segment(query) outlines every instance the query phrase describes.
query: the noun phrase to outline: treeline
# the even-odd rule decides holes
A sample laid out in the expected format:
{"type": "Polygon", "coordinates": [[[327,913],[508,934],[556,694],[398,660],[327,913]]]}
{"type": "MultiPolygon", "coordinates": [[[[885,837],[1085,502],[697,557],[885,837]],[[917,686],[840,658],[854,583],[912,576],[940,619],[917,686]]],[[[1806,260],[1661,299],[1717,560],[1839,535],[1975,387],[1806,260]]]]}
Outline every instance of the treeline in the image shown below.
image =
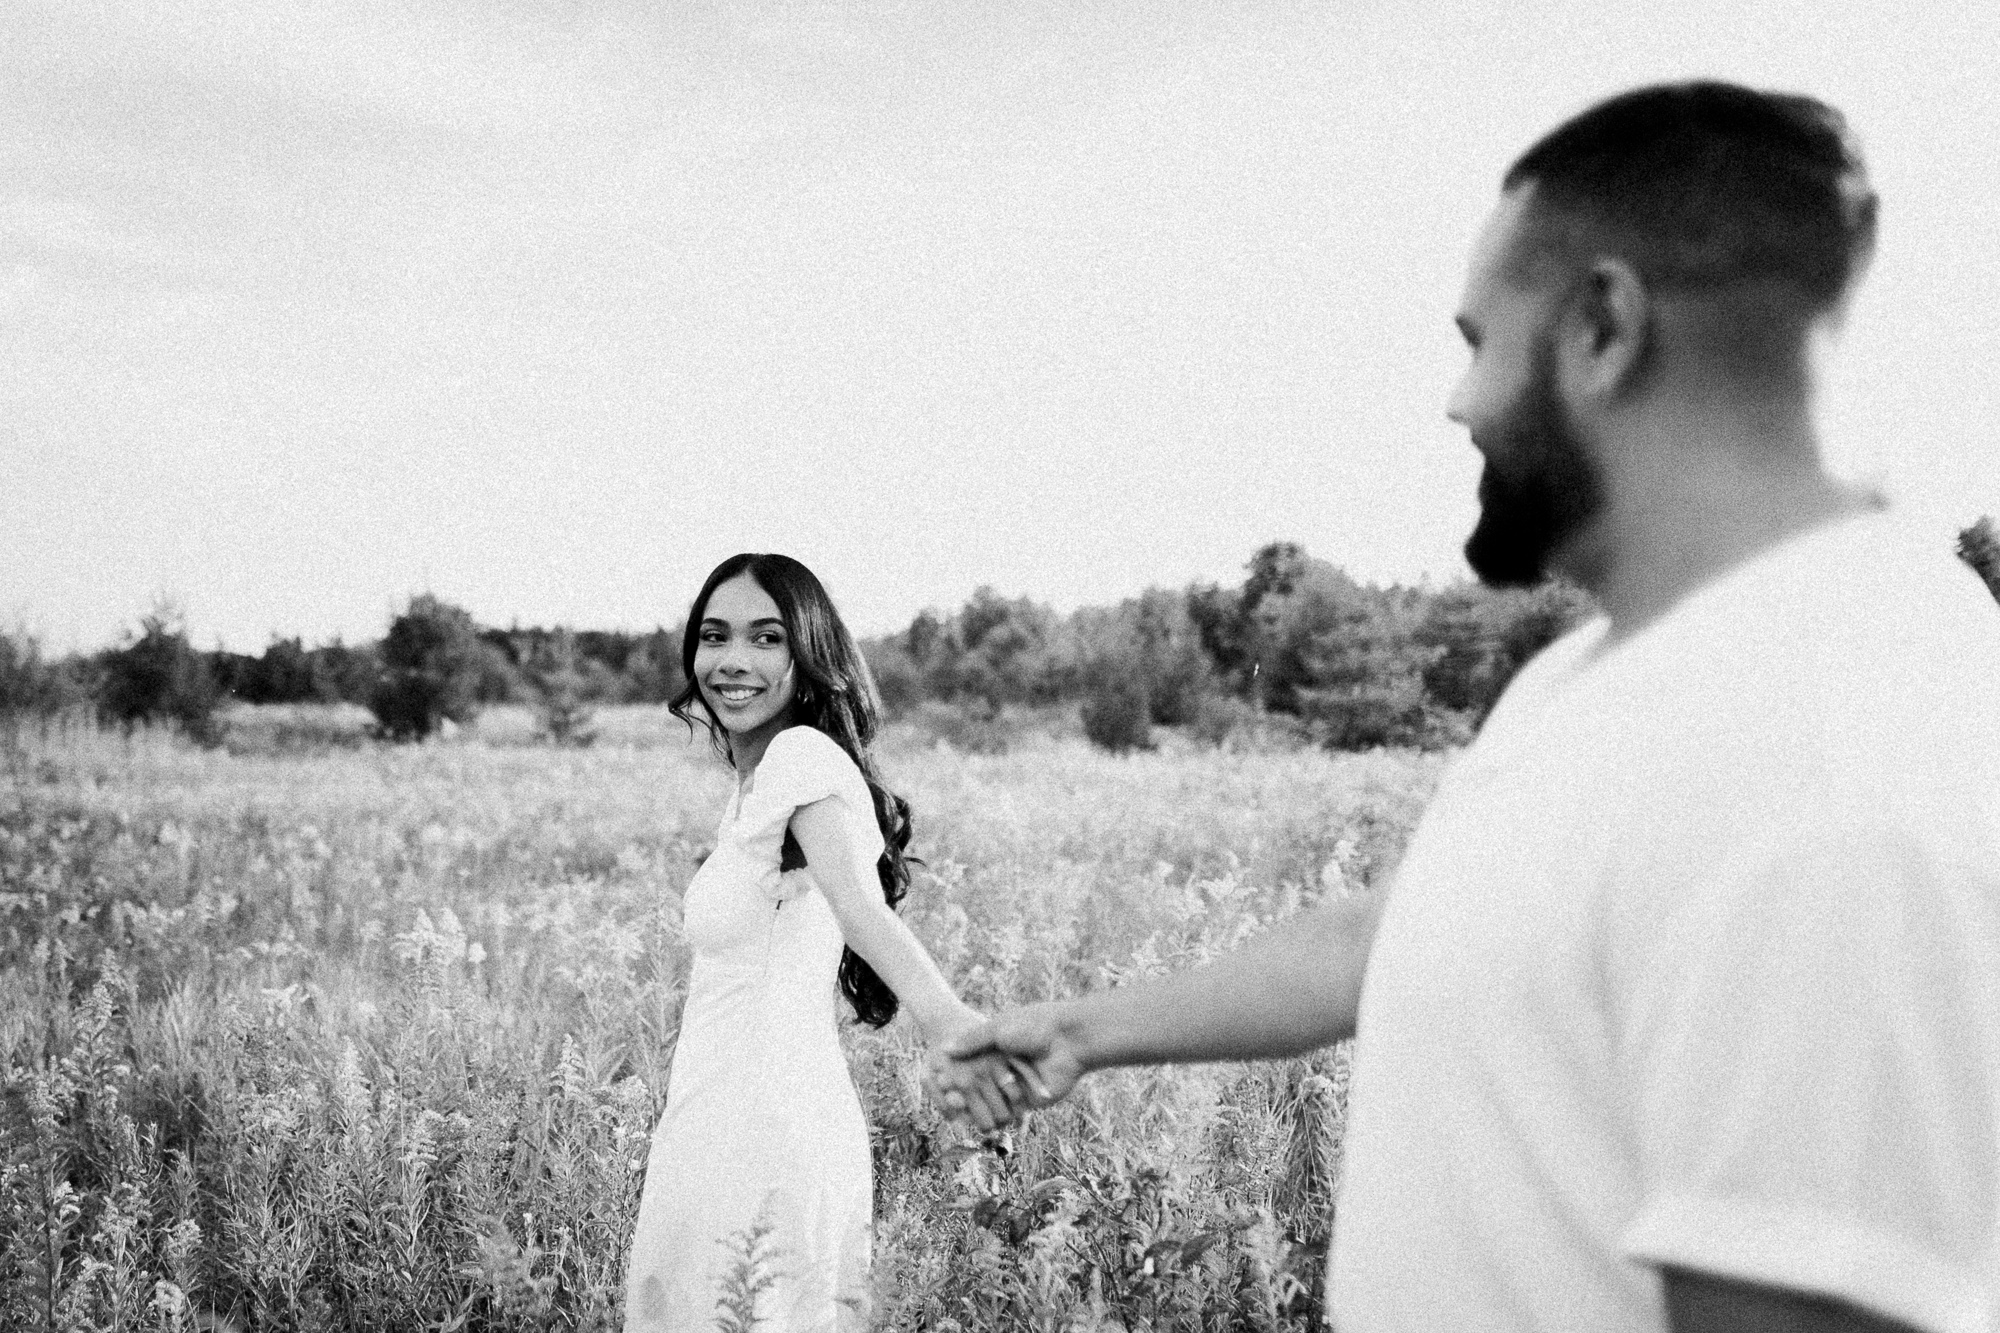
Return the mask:
{"type": "Polygon", "coordinates": [[[926,611],[905,630],[864,645],[886,701],[896,711],[938,700],[989,716],[1006,707],[1081,701],[1084,727],[1093,740],[1113,750],[1145,747],[1153,725],[1186,726],[1213,740],[1250,725],[1275,725],[1330,748],[1350,749],[1384,745],[1445,746],[1466,740],[1522,662],[1589,612],[1588,598],[1566,584],[1506,593],[1464,583],[1441,589],[1366,586],[1292,543],[1273,543],[1255,554],[1239,587],[1200,584],[1181,590],[1154,589],[1112,608],[1085,608],[1064,617],[1029,599],[1005,599],[985,588],[949,617],[926,611]]]}
{"type": "Polygon", "coordinates": [[[32,636],[0,634],[0,728],[17,729],[22,720],[88,707],[107,725],[169,724],[206,743],[220,738],[216,711],[224,704],[356,703],[374,713],[377,734],[388,740],[421,740],[448,722],[464,724],[490,703],[527,703],[539,709],[544,731],[560,742],[588,742],[590,705],[606,702],[666,702],[682,687],[678,630],[657,629],[648,633],[480,628],[467,611],[426,593],[412,598],[379,642],[350,645],[339,640],[309,648],[298,638],[275,637],[260,655],[198,650],[189,641],[180,612],[170,606],[156,606],[125,645],[93,654],[46,662],[32,636]]]}
{"type": "Polygon", "coordinates": [[[537,708],[545,735],[561,743],[590,742],[590,705],[597,703],[663,703],[680,689],[680,632],[663,628],[644,633],[532,628],[481,628],[461,606],[421,593],[393,618],[379,642],[330,642],[309,648],[298,638],[274,638],[259,655],[195,648],[175,606],[158,606],[141,618],[139,630],[116,648],[48,660],[30,633],[0,634],[0,738],[15,734],[25,723],[88,711],[108,726],[168,725],[205,744],[221,740],[218,713],[226,703],[277,705],[348,703],[369,709],[385,741],[420,741],[447,723],[470,723],[485,704],[522,702],[537,708]]]}
{"type": "MultiPolygon", "coordinates": [[[[1007,713],[1076,706],[1088,736],[1110,749],[1144,748],[1155,726],[1178,726],[1217,742],[1245,729],[1275,729],[1335,749],[1395,745],[1442,746],[1465,740],[1519,664],[1586,612],[1585,598],[1563,586],[1507,594],[1463,584],[1441,589],[1365,586],[1293,544],[1275,543],[1255,553],[1241,585],[1150,590],[1119,605],[1064,613],[982,588],[956,612],[921,612],[907,628],[862,644],[892,717],[919,713],[961,741],[978,745],[982,727],[1007,713]]],[[[195,649],[172,608],[155,608],[125,645],[46,664],[25,635],[0,639],[0,710],[15,718],[86,706],[112,725],[168,723],[203,741],[219,739],[218,710],[223,704],[353,703],[369,709],[384,740],[418,740],[496,703],[530,704],[551,740],[576,743],[590,739],[591,709],[604,703],[663,703],[683,688],[679,626],[636,632],[480,627],[464,609],[425,594],[411,599],[377,643],[305,645],[299,638],[274,638],[259,655],[195,649]]]]}
{"type": "MultiPolygon", "coordinates": [[[[982,588],[956,612],[923,611],[905,629],[862,643],[891,715],[957,722],[960,737],[1023,710],[1074,706],[1090,739],[1112,750],[1145,748],[1156,726],[1180,727],[1208,740],[1273,729],[1336,750],[1388,745],[1444,747],[1468,740],[1519,666],[1590,611],[1587,597],[1564,584],[1504,593],[1464,582],[1440,588],[1365,585],[1292,543],[1272,543],[1252,556],[1241,585],[1152,589],[1118,605],[1059,614],[1043,604],[982,588]]],[[[480,627],[464,609],[422,594],[397,613],[380,642],[305,646],[299,638],[274,638],[260,655],[195,649],[172,607],[156,607],[124,645],[98,653],[47,661],[30,635],[0,635],[0,730],[82,708],[118,725],[168,723],[205,742],[218,739],[217,709],[224,703],[353,703],[368,708],[383,739],[418,740],[495,702],[534,706],[544,735],[560,743],[588,743],[593,706],[610,703],[662,703],[683,689],[679,626],[642,632],[480,627]]],[[[2000,599],[2000,535],[1986,517],[1959,533],[1958,552],[2000,599]]]]}
{"type": "Polygon", "coordinates": [[[428,643],[391,646],[390,641],[353,646],[338,642],[308,649],[299,638],[276,639],[258,656],[219,651],[208,654],[221,694],[244,703],[346,702],[369,705],[386,670],[387,655],[435,652],[449,644],[454,655],[463,656],[470,700],[477,704],[537,702],[558,674],[574,673],[577,693],[591,702],[666,703],[681,686],[679,629],[642,632],[479,627],[467,619],[460,634],[449,605],[420,596],[397,621],[408,638],[416,625],[429,626],[428,643]]]}

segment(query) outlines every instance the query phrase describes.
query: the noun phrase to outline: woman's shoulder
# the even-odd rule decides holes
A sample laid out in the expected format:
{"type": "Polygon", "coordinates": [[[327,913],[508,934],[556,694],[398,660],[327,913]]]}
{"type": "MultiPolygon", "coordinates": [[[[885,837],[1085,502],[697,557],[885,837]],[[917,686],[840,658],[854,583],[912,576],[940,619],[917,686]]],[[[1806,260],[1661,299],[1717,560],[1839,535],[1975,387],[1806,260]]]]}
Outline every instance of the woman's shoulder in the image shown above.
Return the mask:
{"type": "Polygon", "coordinates": [[[779,768],[788,772],[801,770],[834,779],[843,778],[850,774],[859,776],[858,766],[843,748],[827,734],[810,725],[797,725],[778,732],[767,748],[761,765],[769,766],[775,760],[779,768]]]}

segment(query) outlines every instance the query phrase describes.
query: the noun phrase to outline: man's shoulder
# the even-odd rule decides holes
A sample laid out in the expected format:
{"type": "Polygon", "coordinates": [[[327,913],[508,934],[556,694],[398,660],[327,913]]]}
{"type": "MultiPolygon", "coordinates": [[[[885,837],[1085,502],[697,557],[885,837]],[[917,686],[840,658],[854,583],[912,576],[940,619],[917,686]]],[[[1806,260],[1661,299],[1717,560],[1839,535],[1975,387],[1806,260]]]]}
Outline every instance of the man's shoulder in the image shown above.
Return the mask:
{"type": "Polygon", "coordinates": [[[1684,686],[1695,695],[1689,702],[1774,693],[1815,699],[1823,707],[1889,705],[1926,682],[1957,690],[1955,665],[2000,648],[2000,617],[1973,574],[1952,556],[1948,542],[1890,513],[1853,515],[1792,537],[1698,591],[1642,635],[1632,662],[1669,695],[1684,686]]]}
{"type": "Polygon", "coordinates": [[[1482,738],[1503,734],[1516,728],[1527,726],[1548,709],[1558,707],[1561,694],[1581,676],[1605,647],[1610,625],[1602,614],[1592,616],[1559,636],[1522,665],[1505,687],[1481,729],[1482,738]]]}
{"type": "Polygon", "coordinates": [[[1745,610],[1748,644],[1758,656],[1743,666],[1780,688],[1809,691],[1817,707],[1828,712],[1905,718],[1912,726],[1944,709],[1958,710],[1968,724],[1993,707],[1992,691],[1983,685],[2000,644],[2000,616],[1975,574],[1952,555],[1947,534],[1932,534],[1894,514],[1870,514],[1807,536],[1775,563],[1768,579],[1748,590],[1760,600],[1745,610]]]}

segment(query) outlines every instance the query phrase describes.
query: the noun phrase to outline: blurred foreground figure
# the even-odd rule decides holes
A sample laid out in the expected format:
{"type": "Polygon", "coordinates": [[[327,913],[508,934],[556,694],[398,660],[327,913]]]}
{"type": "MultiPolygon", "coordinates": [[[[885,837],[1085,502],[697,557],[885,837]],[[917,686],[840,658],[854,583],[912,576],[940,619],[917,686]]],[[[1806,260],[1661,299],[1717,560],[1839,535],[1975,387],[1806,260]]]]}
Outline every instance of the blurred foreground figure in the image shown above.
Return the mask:
{"type": "MultiPolygon", "coordinates": [[[[1318,907],[1209,969],[1001,1015],[955,1046],[960,1057],[1006,1052],[1035,1076],[1003,1115],[1063,1096],[1085,1071],[1112,1065],[1289,1055],[1359,1033],[1328,1296],[1339,1331],[1919,1329],[1968,1333],[2000,1327],[1995,1181],[2000,1172],[2000,616],[1939,533],[1916,535],[1822,471],[1812,417],[1814,340],[1835,321],[1872,248],[1876,201],[1838,113],[1811,99],[1701,83],[1642,89],[1604,102],[1549,134],[1513,166],[1474,253],[1458,319],[1472,358],[1449,408],[1485,461],[1468,561],[1487,583],[1522,586],[1561,573],[1593,592],[1605,613],[1551,646],[1513,681],[1477,739],[1450,767],[1384,902],[1351,899],[1318,907]]],[[[946,1104],[979,1121],[1005,1092],[986,1067],[936,1062],[930,1076],[946,1104]]]]}

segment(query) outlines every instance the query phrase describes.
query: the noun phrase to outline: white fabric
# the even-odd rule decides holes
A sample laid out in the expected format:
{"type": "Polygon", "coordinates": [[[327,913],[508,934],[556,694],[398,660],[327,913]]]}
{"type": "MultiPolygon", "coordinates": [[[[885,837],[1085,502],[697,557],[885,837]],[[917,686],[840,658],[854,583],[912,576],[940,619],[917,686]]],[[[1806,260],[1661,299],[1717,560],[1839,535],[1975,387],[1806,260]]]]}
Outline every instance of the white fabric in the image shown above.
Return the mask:
{"type": "Polygon", "coordinates": [[[2000,1317],[1994,1260],[2000,1102],[2000,611],[1936,532],[1913,536],[1889,517],[1869,514],[1810,531],[1726,574],[1623,643],[1608,643],[1602,620],[1575,630],[1527,666],[1445,778],[1404,859],[1374,948],[1361,1004],[1351,1114],[1328,1289],[1340,1333],[1398,1330],[1664,1330],[1661,1265],[1829,1296],[1937,1333],[1989,1333],[2000,1317]]]}
{"type": "Polygon", "coordinates": [[[683,921],[695,956],[662,1117],[654,1135],[628,1269],[624,1328],[639,1332],[713,1329],[734,1246],[759,1222],[769,1225],[763,1272],[778,1279],[755,1302],[759,1328],[782,1333],[867,1328],[872,1189],[869,1147],[861,1109],[836,1034],[836,973],[844,942],[830,907],[804,875],[779,873],[782,838],[795,809],[830,796],[839,798],[852,826],[856,876],[873,885],[882,843],[864,779],[836,742],[810,727],[793,727],[775,736],[750,780],[725,809],[714,851],[689,883],[683,921]]]}

